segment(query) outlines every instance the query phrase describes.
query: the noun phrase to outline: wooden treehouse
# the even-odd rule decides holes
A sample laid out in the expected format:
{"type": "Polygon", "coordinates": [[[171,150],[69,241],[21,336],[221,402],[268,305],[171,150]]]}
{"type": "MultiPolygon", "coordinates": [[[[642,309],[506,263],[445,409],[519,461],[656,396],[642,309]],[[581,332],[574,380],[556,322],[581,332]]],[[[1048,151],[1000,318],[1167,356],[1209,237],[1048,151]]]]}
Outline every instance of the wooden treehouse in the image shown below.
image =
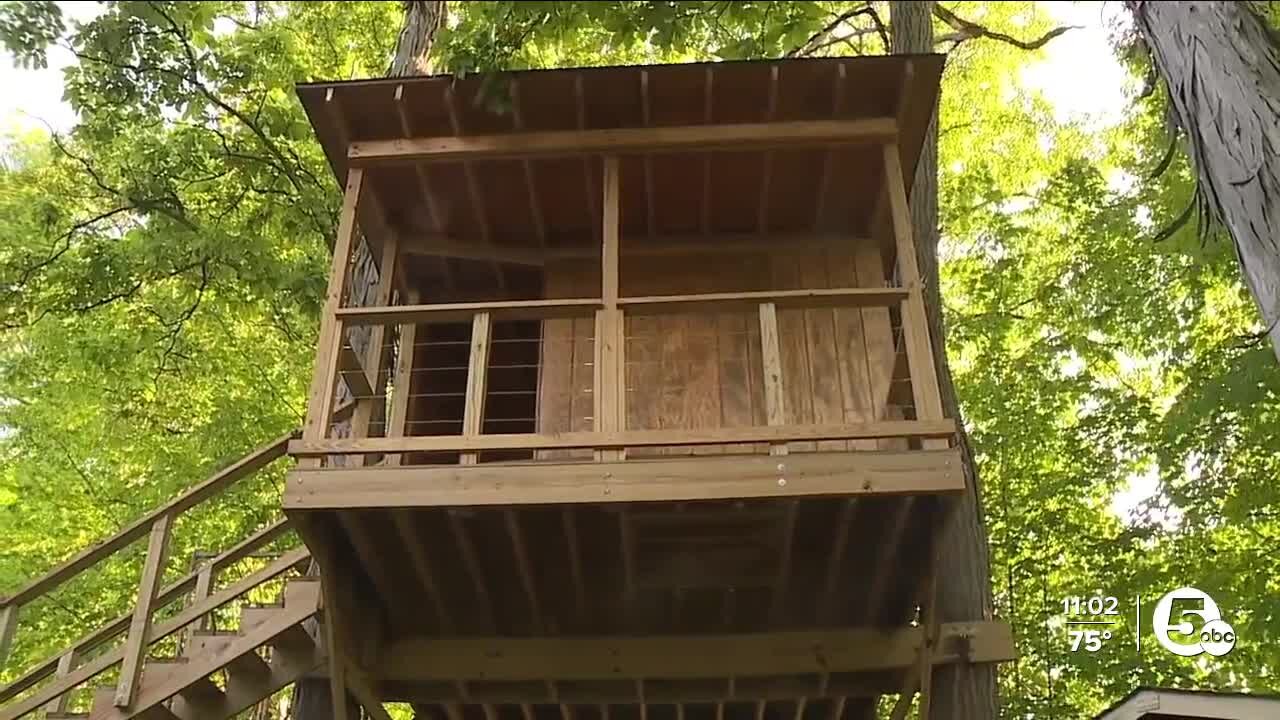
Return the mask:
{"type": "Polygon", "coordinates": [[[938,664],[999,662],[1014,656],[1008,627],[989,619],[940,624],[931,610],[944,496],[965,489],[954,420],[943,416],[909,218],[909,181],[936,101],[942,58],[919,56],[530,71],[483,78],[422,77],[302,85],[298,92],[344,192],[305,428],[264,448],[12,595],[0,607],[0,659],[26,610],[61,583],[136,540],[148,538],[135,609],[31,668],[10,668],[0,695],[0,720],[26,715],[222,720],[302,677],[329,678],[334,700],[351,697],[378,719],[384,702],[402,702],[434,720],[831,720],[872,719],[880,695],[900,696],[892,715],[903,718],[915,693],[927,704],[932,670],[938,664]],[[283,517],[165,585],[166,552],[175,517],[286,455],[297,460],[284,483],[283,517]],[[299,541],[231,580],[224,569],[294,532],[299,541]],[[302,574],[285,584],[282,604],[255,607],[244,599],[270,580],[302,574]],[[156,649],[178,638],[173,658],[156,649]]]}

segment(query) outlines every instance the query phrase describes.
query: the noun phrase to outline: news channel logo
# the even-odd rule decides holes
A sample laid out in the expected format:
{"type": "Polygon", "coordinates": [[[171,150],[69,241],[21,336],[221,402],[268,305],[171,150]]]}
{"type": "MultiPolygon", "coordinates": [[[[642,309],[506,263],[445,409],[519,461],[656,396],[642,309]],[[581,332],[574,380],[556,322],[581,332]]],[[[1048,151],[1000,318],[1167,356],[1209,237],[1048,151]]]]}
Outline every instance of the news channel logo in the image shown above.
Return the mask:
{"type": "Polygon", "coordinates": [[[1235,647],[1237,637],[1232,626],[1223,619],[1219,606],[1208,594],[1193,587],[1182,587],[1166,593],[1156,604],[1153,614],[1153,628],[1158,643],[1170,652],[1183,657],[1196,657],[1204,653],[1219,657],[1226,655],[1235,647]],[[1198,622],[1194,622],[1189,618],[1198,618],[1198,622]]]}

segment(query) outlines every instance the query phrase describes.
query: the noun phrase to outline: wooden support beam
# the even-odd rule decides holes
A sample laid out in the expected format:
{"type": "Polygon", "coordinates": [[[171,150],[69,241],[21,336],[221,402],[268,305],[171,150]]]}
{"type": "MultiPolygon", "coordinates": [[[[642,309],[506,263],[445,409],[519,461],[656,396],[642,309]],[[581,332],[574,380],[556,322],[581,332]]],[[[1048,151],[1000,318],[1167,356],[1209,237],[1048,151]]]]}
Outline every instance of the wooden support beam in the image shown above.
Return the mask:
{"type": "Polygon", "coordinates": [[[953,420],[920,421],[882,420],[865,423],[818,425],[779,425],[719,428],[634,430],[618,432],[577,431],[557,433],[488,434],[480,436],[426,436],[325,440],[313,443],[302,440],[290,442],[289,453],[299,457],[311,457],[330,454],[364,454],[406,452],[449,452],[495,450],[532,450],[710,445],[744,443],[870,439],[886,438],[947,437],[956,433],[953,420]]]}
{"type": "MultiPolygon", "coordinates": [[[[601,291],[602,309],[596,311],[593,369],[594,373],[593,414],[594,429],[598,432],[613,433],[625,428],[625,398],[623,330],[624,319],[619,308],[619,192],[619,162],[616,156],[607,156],[604,161],[602,204],[601,291]]],[[[594,452],[595,461],[616,461],[624,458],[623,451],[615,449],[601,449],[594,452]]]]}
{"type": "Polygon", "coordinates": [[[135,608],[124,650],[123,661],[113,700],[115,707],[128,707],[133,701],[140,678],[147,649],[152,639],[152,625],[151,616],[160,586],[168,556],[168,547],[172,515],[163,515],[155,521],[151,530],[135,608]]]}
{"type": "Polygon", "coordinates": [[[749,309],[767,303],[776,308],[805,308],[878,306],[895,304],[907,298],[908,292],[899,288],[854,288],[782,290],[633,297],[620,298],[618,302],[621,306],[638,314],[650,315],[659,313],[726,312],[749,309]]]}
{"type": "Polygon", "coordinates": [[[417,617],[414,605],[409,596],[402,592],[401,575],[371,534],[363,519],[356,513],[345,512],[336,514],[341,527],[358,558],[361,566],[372,582],[378,597],[382,599],[391,618],[401,627],[415,627],[417,617]]]}
{"type": "MultiPolygon", "coordinates": [[[[898,261],[902,284],[909,294],[902,308],[902,323],[917,417],[926,421],[944,417],[926,310],[924,305],[922,282],[920,277],[903,172],[900,162],[899,150],[896,144],[885,144],[882,153],[898,261]]],[[[929,441],[924,447],[939,447],[939,441],[929,441]]]]}
{"type": "MultiPolygon", "coordinates": [[[[815,200],[815,210],[813,226],[816,231],[821,229],[825,215],[827,198],[833,159],[833,153],[828,150],[822,153],[822,163],[815,200]]],[[[844,110],[845,83],[847,72],[845,64],[837,65],[832,95],[832,117],[840,117],[844,110]]]]}
{"type": "Polygon", "coordinates": [[[450,531],[454,539],[472,585],[476,602],[486,626],[491,629],[496,628],[496,619],[489,590],[475,545],[470,536],[457,511],[450,509],[448,513],[450,531]]]}
{"type": "Polygon", "coordinates": [[[543,625],[541,608],[538,595],[535,576],[529,559],[525,541],[519,522],[519,517],[516,511],[508,509],[504,511],[504,519],[509,538],[512,546],[512,552],[520,579],[522,585],[529,603],[532,625],[535,632],[542,632],[543,625]]]}
{"type": "MultiPolygon", "coordinates": [[[[539,246],[545,248],[547,239],[546,225],[539,197],[532,161],[528,158],[523,158],[522,164],[529,201],[531,216],[539,246]]],[[[516,131],[525,131],[525,126],[523,116],[519,81],[517,77],[512,76],[509,84],[511,96],[513,126],[516,131]]]]}
{"type": "MultiPolygon", "coordinates": [[[[763,154],[761,174],[761,191],[758,203],[758,211],[757,230],[761,235],[768,232],[768,224],[773,158],[773,152],[766,150],[763,154]]],[[[770,66],[770,79],[769,92],[765,115],[766,122],[773,122],[776,117],[778,98],[779,76],[779,67],[775,64],[770,66]]]]}
{"type": "MultiPolygon", "coordinates": [[[[902,670],[917,666],[922,631],[920,627],[877,628],[867,627],[721,635],[570,637],[400,637],[381,651],[371,672],[387,681],[429,682],[479,678],[496,682],[526,682],[554,678],[563,682],[602,680],[707,678],[710,671],[716,676],[774,676],[902,670]]],[[[948,650],[937,657],[939,662],[1002,662],[1014,657],[1011,629],[1001,621],[941,624],[939,645],[948,650]],[[958,651],[967,647],[971,655],[962,659],[958,651]]]]}
{"type": "MultiPolygon", "coordinates": [[[[656,205],[654,193],[652,158],[649,154],[644,154],[643,161],[646,203],[646,230],[649,238],[655,237],[658,231],[656,217],[656,205]]],[[[649,75],[647,70],[640,70],[640,97],[642,112],[642,122],[645,127],[652,127],[652,118],[649,88],[649,75]]]]}
{"type": "Polygon", "coordinates": [[[298,469],[290,474],[284,499],[285,510],[311,510],[368,507],[452,507],[456,506],[679,501],[820,496],[853,496],[863,494],[912,494],[958,492],[963,486],[957,449],[926,451],[885,451],[805,453],[784,457],[723,455],[688,458],[557,464],[484,464],[468,467],[452,466],[298,469]]]}
{"type": "Polygon", "coordinates": [[[477,312],[488,312],[492,321],[567,318],[587,316],[601,305],[598,299],[553,299],[549,300],[423,304],[383,307],[352,307],[339,309],[336,314],[345,325],[362,325],[382,323],[433,322],[442,323],[471,321],[477,312]]]}
{"type": "Polygon", "coordinates": [[[428,545],[423,540],[415,525],[411,512],[400,507],[391,511],[393,521],[400,538],[409,554],[413,570],[416,574],[420,583],[426,591],[440,627],[447,632],[452,630],[454,625],[446,605],[440,588],[435,578],[434,566],[428,553],[428,545]]]}
{"type": "Polygon", "coordinates": [[[574,508],[570,505],[561,509],[562,522],[565,535],[576,610],[576,617],[585,623],[586,619],[586,593],[583,568],[574,508]]]}
{"type": "MultiPolygon", "coordinates": [[[[710,225],[712,194],[711,190],[712,184],[711,172],[712,168],[712,153],[703,153],[702,164],[702,194],[700,208],[700,227],[703,235],[709,235],[711,230],[710,225]]],[[[713,123],[714,90],[714,74],[712,66],[708,65],[704,69],[703,78],[704,94],[703,122],[709,125],[713,123]]]]}
{"type": "Polygon", "coordinates": [[[854,500],[848,498],[841,505],[833,536],[832,546],[828,558],[824,589],[819,598],[817,610],[820,619],[825,622],[832,621],[840,578],[842,574],[845,552],[856,504],[854,500]]]}
{"type": "MultiPolygon", "coordinates": [[[[786,424],[786,413],[785,394],[776,310],[776,305],[772,302],[762,302],[759,307],[762,367],[764,376],[763,381],[767,422],[769,426],[779,427],[786,424]]],[[[774,456],[784,456],[788,454],[788,448],[786,442],[773,442],[770,446],[770,454],[774,456]]]]}
{"type": "Polygon", "coordinates": [[[310,440],[318,440],[326,437],[332,413],[338,372],[338,357],[341,344],[341,325],[336,316],[346,292],[348,279],[347,267],[352,256],[357,234],[357,216],[363,184],[363,170],[354,167],[348,173],[343,204],[340,215],[325,302],[321,312],[320,329],[317,341],[317,356],[309,396],[307,418],[303,431],[303,437],[310,440]]]}
{"type": "Polygon", "coordinates": [[[770,613],[775,624],[783,622],[788,609],[785,602],[786,591],[790,584],[792,558],[795,534],[795,529],[798,512],[798,501],[793,499],[788,501],[779,532],[779,560],[772,590],[771,605],[770,613]]]}
{"type": "MultiPolygon", "coordinates": [[[[464,401],[464,412],[462,434],[466,437],[478,437],[482,435],[485,406],[487,375],[491,337],[491,315],[487,312],[477,312],[473,318],[467,380],[464,401]]],[[[474,465],[478,463],[478,452],[467,451],[461,454],[460,461],[461,465],[474,465]]]]}
{"type": "Polygon", "coordinates": [[[747,147],[788,147],[891,142],[897,138],[896,120],[886,117],[860,119],[653,127],[512,133],[492,135],[449,136],[350,142],[348,146],[348,161],[353,168],[383,162],[448,161],[533,156],[591,155],[608,153],[669,152],[691,149],[704,150],[741,150],[747,147]]]}
{"type": "Polygon", "coordinates": [[[445,234],[407,235],[404,241],[406,253],[417,255],[503,263],[532,267],[543,267],[548,260],[559,255],[558,251],[541,248],[530,248],[515,246],[486,245],[480,241],[467,238],[455,238],[445,234]]]}

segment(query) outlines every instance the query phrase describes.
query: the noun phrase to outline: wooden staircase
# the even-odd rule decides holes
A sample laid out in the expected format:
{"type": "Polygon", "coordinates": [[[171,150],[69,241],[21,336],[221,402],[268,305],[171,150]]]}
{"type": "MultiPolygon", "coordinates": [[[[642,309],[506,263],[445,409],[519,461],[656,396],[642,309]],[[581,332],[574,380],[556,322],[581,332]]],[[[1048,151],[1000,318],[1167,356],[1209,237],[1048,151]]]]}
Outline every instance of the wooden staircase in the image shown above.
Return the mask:
{"type": "MultiPolygon", "coordinates": [[[[164,586],[165,568],[174,569],[169,561],[170,534],[179,515],[216,498],[231,487],[284,457],[292,433],[251,453],[103,541],[71,557],[53,570],[0,600],[0,682],[0,720],[11,720],[39,713],[51,720],[130,720],[224,720],[263,701],[303,676],[321,669],[325,662],[318,619],[322,595],[319,577],[305,574],[311,566],[311,552],[297,537],[287,519],[280,518],[242,538],[227,537],[230,546],[211,556],[202,556],[198,565],[181,578],[164,586]],[[146,546],[133,610],[97,627],[33,666],[6,665],[24,608],[34,620],[49,611],[51,593],[69,580],[97,566],[144,537],[146,546]],[[239,626],[234,630],[212,630],[214,613],[225,606],[238,607],[239,626]],[[112,685],[97,679],[117,667],[120,673],[112,685]],[[76,704],[84,704],[89,691],[94,696],[88,713],[76,704]],[[279,604],[259,604],[276,594],[279,604]]],[[[115,572],[128,561],[116,556],[115,572]]]]}
{"type": "Polygon", "coordinates": [[[89,720],[128,720],[135,717],[162,720],[221,720],[252,706],[324,664],[323,652],[305,623],[318,611],[320,595],[318,579],[302,578],[288,582],[283,605],[243,607],[238,631],[193,631],[186,648],[178,658],[146,661],[134,701],[127,709],[114,706],[115,687],[99,688],[95,693],[89,720]]]}

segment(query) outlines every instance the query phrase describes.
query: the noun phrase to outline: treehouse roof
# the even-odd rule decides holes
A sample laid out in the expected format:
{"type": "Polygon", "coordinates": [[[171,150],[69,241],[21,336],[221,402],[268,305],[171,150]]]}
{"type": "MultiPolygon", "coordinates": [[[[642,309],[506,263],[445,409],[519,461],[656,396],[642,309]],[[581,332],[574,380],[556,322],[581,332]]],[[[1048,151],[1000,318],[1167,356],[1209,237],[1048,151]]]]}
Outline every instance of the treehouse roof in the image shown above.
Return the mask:
{"type": "Polygon", "coordinates": [[[589,247],[600,235],[601,154],[620,156],[621,228],[624,237],[868,231],[882,177],[881,151],[871,134],[857,142],[839,134],[857,123],[891,130],[895,118],[904,169],[913,170],[937,97],[944,57],[929,54],[516,71],[460,77],[445,75],[299,84],[297,91],[337,178],[342,181],[349,165],[366,164],[365,184],[375,198],[361,214],[362,227],[376,246],[385,232],[497,247],[589,247]],[[610,144],[620,137],[657,137],[645,128],[665,128],[668,145],[610,144]],[[793,134],[782,142],[770,142],[767,124],[793,134]],[[823,135],[823,125],[841,129],[823,135]]]}

